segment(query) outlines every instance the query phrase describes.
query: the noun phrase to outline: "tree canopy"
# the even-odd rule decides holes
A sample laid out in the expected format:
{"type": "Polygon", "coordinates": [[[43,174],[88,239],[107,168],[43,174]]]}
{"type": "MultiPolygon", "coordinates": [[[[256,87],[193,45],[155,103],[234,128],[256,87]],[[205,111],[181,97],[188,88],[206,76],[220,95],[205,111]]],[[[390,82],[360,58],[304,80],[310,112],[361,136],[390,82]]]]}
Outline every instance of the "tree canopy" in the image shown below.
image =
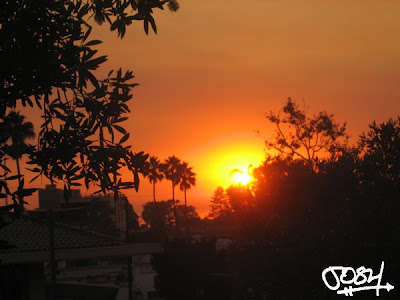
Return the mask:
{"type": "Polygon", "coordinates": [[[307,115],[306,109],[300,109],[299,105],[293,99],[289,98],[283,107],[281,113],[276,114],[272,112],[266,115],[266,118],[275,125],[276,131],[276,136],[272,139],[267,139],[266,144],[269,149],[274,149],[283,155],[301,159],[306,162],[310,169],[314,169],[318,155],[325,154],[325,155],[334,153],[336,148],[343,142],[339,139],[347,139],[346,128],[346,124],[341,124],[335,121],[333,115],[323,111],[311,117],[307,115]]]}
{"type": "Polygon", "coordinates": [[[193,225],[200,221],[200,217],[198,215],[194,206],[185,206],[178,203],[175,208],[172,200],[167,201],[147,202],[143,207],[142,217],[144,221],[151,229],[155,230],[168,231],[172,231],[176,225],[177,221],[175,215],[175,209],[178,220],[186,219],[188,225],[193,225]]]}
{"type": "MultiPolygon", "coordinates": [[[[149,34],[149,27],[156,33],[157,29],[153,14],[153,9],[162,9],[166,3],[171,11],[175,11],[180,7],[175,0],[134,0],[98,1],[90,0],[46,1],[15,1],[1,1],[0,6],[0,64],[2,68],[0,72],[0,119],[4,120],[7,110],[22,106],[37,107],[43,111],[43,122],[38,133],[38,145],[30,154],[31,170],[39,176],[44,174],[51,182],[62,181],[67,199],[72,186],[79,186],[82,179],[87,187],[92,184],[97,185],[99,192],[116,191],[127,188],[138,189],[139,181],[138,173],[142,171],[147,156],[142,152],[134,153],[126,143],[130,135],[123,126],[129,112],[129,102],[132,97],[132,88],[138,85],[131,81],[134,77],[132,71],[110,71],[105,79],[96,78],[95,72],[107,59],[106,55],[99,55],[95,47],[102,42],[92,38],[92,19],[98,24],[108,24],[110,31],[116,31],[118,36],[123,38],[127,27],[135,21],[142,21],[145,33],[149,34]],[[133,174],[132,181],[122,182],[117,171],[122,167],[127,167],[133,174]]],[[[1,177],[1,194],[9,194],[21,201],[18,195],[30,194],[21,184],[16,192],[9,191],[7,183],[10,179],[10,169],[1,163],[0,167],[6,173],[1,177]]],[[[0,159],[5,156],[5,143],[0,144],[0,159]]]]}

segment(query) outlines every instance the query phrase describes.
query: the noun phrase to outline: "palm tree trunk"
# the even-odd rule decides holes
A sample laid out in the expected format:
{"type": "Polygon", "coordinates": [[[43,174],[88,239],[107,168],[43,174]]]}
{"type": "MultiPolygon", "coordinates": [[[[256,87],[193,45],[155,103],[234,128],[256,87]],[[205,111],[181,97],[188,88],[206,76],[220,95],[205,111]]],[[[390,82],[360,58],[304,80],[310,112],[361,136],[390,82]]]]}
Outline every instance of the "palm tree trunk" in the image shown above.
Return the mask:
{"type": "Polygon", "coordinates": [[[173,182],[172,185],[172,199],[175,207],[175,203],[174,190],[175,186],[173,182]]]}
{"type": "Polygon", "coordinates": [[[185,209],[187,206],[187,201],[186,192],[186,188],[184,188],[184,197],[185,209]]]}
{"type": "Polygon", "coordinates": [[[156,203],[155,190],[155,181],[153,181],[153,199],[154,203],[156,203]]]}

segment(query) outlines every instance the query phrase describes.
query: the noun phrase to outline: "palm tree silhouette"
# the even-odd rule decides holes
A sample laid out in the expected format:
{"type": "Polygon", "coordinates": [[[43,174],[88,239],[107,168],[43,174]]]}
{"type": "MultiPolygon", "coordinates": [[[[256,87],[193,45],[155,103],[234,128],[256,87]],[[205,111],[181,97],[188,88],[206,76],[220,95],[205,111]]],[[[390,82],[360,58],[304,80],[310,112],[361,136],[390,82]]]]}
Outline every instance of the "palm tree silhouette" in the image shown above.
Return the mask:
{"type": "Polygon", "coordinates": [[[176,206],[175,195],[175,186],[179,184],[180,180],[180,159],[175,156],[170,156],[165,161],[163,168],[163,172],[166,179],[171,181],[172,185],[172,197],[174,212],[177,230],[178,232],[179,230],[179,224],[176,206]]]}
{"type": "Polygon", "coordinates": [[[156,202],[155,189],[156,183],[162,181],[160,180],[164,179],[164,175],[162,172],[163,166],[160,162],[158,158],[154,156],[150,156],[149,163],[147,168],[145,169],[144,174],[145,177],[148,177],[149,181],[153,184],[153,200],[155,204],[156,202]]]}
{"type": "MultiPolygon", "coordinates": [[[[16,161],[18,177],[19,187],[21,184],[21,174],[19,161],[26,152],[29,146],[25,143],[26,139],[31,139],[35,137],[34,128],[32,122],[25,122],[25,116],[19,114],[19,112],[11,111],[4,119],[2,126],[2,134],[4,134],[5,142],[11,140],[11,144],[6,147],[6,152],[10,157],[16,161]]],[[[23,199],[20,199],[20,210],[23,211],[24,209],[24,203],[23,199]]]]}
{"type": "Polygon", "coordinates": [[[187,214],[187,190],[189,189],[196,184],[196,175],[197,174],[192,171],[193,167],[189,167],[187,162],[184,162],[179,166],[180,170],[180,190],[184,192],[184,204],[185,220],[185,224],[187,235],[189,232],[187,214]]]}
{"type": "Polygon", "coordinates": [[[196,184],[196,175],[197,174],[192,171],[193,168],[188,166],[188,162],[183,162],[180,166],[180,190],[184,192],[184,197],[185,207],[187,207],[187,198],[186,191],[196,184]]]}

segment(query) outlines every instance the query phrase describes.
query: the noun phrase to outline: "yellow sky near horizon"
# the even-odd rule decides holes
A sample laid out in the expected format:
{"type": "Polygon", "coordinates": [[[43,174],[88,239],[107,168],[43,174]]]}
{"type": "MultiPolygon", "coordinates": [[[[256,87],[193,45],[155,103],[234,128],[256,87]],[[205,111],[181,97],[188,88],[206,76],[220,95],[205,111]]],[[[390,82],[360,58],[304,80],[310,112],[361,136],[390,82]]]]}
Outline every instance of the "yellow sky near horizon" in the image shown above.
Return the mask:
{"type": "MultiPolygon", "coordinates": [[[[97,74],[107,74],[109,69],[122,67],[133,71],[140,86],[134,89],[134,99],[131,105],[132,112],[126,126],[131,133],[130,141],[135,148],[157,156],[162,160],[171,155],[175,155],[188,162],[197,174],[198,185],[188,193],[189,202],[195,205],[201,213],[205,214],[214,189],[229,182],[226,177],[231,169],[261,162],[264,156],[264,143],[253,131],[258,130],[266,137],[274,135],[264,116],[268,110],[278,111],[289,96],[307,104],[311,113],[325,110],[334,114],[337,121],[347,121],[349,132],[355,139],[374,120],[380,122],[400,114],[400,1],[388,0],[325,0],[220,0],[184,1],[180,0],[181,9],[175,13],[164,11],[155,13],[159,34],[144,35],[142,24],[136,23],[128,29],[123,41],[105,27],[94,27],[93,38],[105,41],[98,47],[99,53],[108,55],[109,60],[97,74]]],[[[138,193],[127,191],[128,196],[138,212],[141,205],[152,198],[151,185],[144,179],[138,193]]],[[[166,200],[171,194],[169,182],[159,184],[157,196],[159,200],[166,200]]]]}

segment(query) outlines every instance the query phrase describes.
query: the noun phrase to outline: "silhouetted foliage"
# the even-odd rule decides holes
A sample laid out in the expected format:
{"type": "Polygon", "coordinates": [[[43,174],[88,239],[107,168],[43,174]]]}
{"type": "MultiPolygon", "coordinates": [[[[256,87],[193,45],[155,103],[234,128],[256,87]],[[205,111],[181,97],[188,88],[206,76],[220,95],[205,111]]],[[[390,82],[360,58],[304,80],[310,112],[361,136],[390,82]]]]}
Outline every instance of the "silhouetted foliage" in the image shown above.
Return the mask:
{"type": "Polygon", "coordinates": [[[175,219],[173,211],[173,206],[172,199],[168,201],[158,201],[157,203],[153,202],[147,202],[143,207],[142,218],[147,225],[152,229],[161,230],[165,230],[165,229],[174,225],[174,221],[175,219]]]}
{"type": "Polygon", "coordinates": [[[196,173],[192,172],[193,168],[188,166],[188,162],[182,162],[179,167],[179,173],[180,177],[179,186],[180,190],[184,192],[184,216],[185,223],[186,233],[189,234],[189,218],[190,218],[189,214],[191,214],[191,213],[187,204],[187,190],[192,188],[196,183],[196,173]]]}
{"type": "Polygon", "coordinates": [[[186,192],[194,186],[195,186],[196,182],[196,173],[193,172],[193,168],[188,166],[188,162],[182,162],[179,167],[179,175],[180,177],[179,182],[179,186],[180,190],[184,192],[184,204],[186,207],[187,203],[187,197],[186,192]]]}
{"type": "Polygon", "coordinates": [[[381,197],[390,197],[390,194],[399,197],[400,185],[399,186],[400,178],[400,117],[396,120],[391,119],[378,125],[374,121],[369,127],[369,132],[361,134],[359,145],[361,149],[363,157],[362,158],[361,179],[365,186],[369,188],[367,193],[374,193],[377,191],[382,191],[381,197]]]}
{"type": "Polygon", "coordinates": [[[284,115],[282,117],[280,113],[276,114],[271,112],[266,116],[269,121],[275,125],[276,129],[276,137],[271,140],[266,140],[266,144],[268,148],[276,150],[283,155],[295,158],[300,158],[307,162],[310,169],[313,170],[319,154],[328,154],[333,152],[337,146],[341,138],[347,138],[346,129],[346,124],[341,124],[334,121],[333,116],[324,111],[312,117],[308,117],[305,109],[301,110],[296,102],[289,97],[282,110],[284,115]]]}
{"type": "Polygon", "coordinates": [[[164,175],[167,180],[171,181],[172,189],[172,200],[174,212],[174,216],[176,221],[176,226],[178,233],[179,231],[180,225],[180,221],[181,221],[178,217],[175,200],[175,187],[179,184],[180,180],[180,167],[181,161],[178,157],[174,156],[169,156],[165,161],[162,168],[164,175]]]}
{"type": "MultiPolygon", "coordinates": [[[[132,97],[131,90],[136,84],[131,82],[133,77],[132,72],[119,69],[114,76],[112,70],[105,79],[97,79],[93,73],[108,58],[104,55],[99,57],[95,48],[102,41],[91,39],[92,26],[88,20],[93,16],[97,24],[108,23],[111,32],[115,30],[121,38],[125,35],[126,29],[134,21],[143,21],[145,31],[148,35],[149,25],[155,33],[157,29],[153,15],[153,8],[163,9],[163,5],[167,2],[170,10],[176,11],[179,6],[175,0],[157,1],[138,0],[120,1],[91,1],[83,2],[78,0],[58,1],[17,1],[2,1],[0,5],[0,64],[2,68],[0,72],[0,118],[4,119],[7,109],[14,109],[17,105],[37,107],[43,110],[43,122],[38,137],[38,146],[31,154],[29,163],[37,166],[32,169],[38,176],[43,175],[52,181],[63,181],[66,200],[70,194],[71,186],[79,186],[82,178],[86,186],[97,184],[102,192],[113,191],[116,195],[119,190],[129,188],[138,189],[139,181],[138,173],[142,170],[146,156],[142,153],[135,153],[125,144],[130,135],[122,126],[122,122],[128,118],[124,115],[129,112],[128,103],[132,97]],[[133,174],[133,182],[122,182],[118,173],[119,167],[127,167],[133,174]]],[[[3,175],[0,193],[14,195],[8,190],[7,183],[3,175]]],[[[11,172],[5,166],[1,165],[6,172],[11,172]]],[[[0,159],[5,157],[2,150],[0,159]]]]}
{"type": "MultiPolygon", "coordinates": [[[[268,156],[262,164],[253,170],[254,182],[250,187],[234,186],[228,189],[229,201],[234,213],[234,218],[231,222],[240,226],[228,254],[228,264],[225,272],[232,275],[231,299],[243,299],[245,291],[253,295],[253,299],[305,299],[336,299],[336,294],[326,288],[321,279],[321,273],[326,267],[336,265],[356,267],[365,266],[378,270],[382,261],[385,262],[384,279],[392,284],[400,280],[400,275],[396,273],[396,267],[400,262],[398,255],[400,248],[400,222],[397,215],[400,207],[398,168],[399,170],[398,145],[400,139],[399,120],[390,120],[381,124],[371,123],[369,132],[360,136],[359,147],[350,147],[345,144],[333,143],[328,155],[319,158],[313,162],[313,172],[310,172],[309,161],[299,156],[282,154],[277,156],[268,156]]],[[[361,293],[354,295],[365,299],[375,294],[361,293]]],[[[385,293],[385,298],[396,299],[396,293],[385,293]]],[[[216,195],[223,200],[223,189],[216,189],[216,195]]]]}
{"type": "Polygon", "coordinates": [[[35,137],[33,125],[31,122],[25,122],[25,117],[14,111],[10,111],[7,115],[3,117],[3,121],[0,124],[0,149],[1,157],[4,158],[4,164],[0,164],[4,171],[2,181],[2,185],[0,189],[1,198],[6,198],[8,193],[11,197],[13,202],[8,208],[13,207],[16,214],[24,210],[24,196],[29,196],[37,189],[30,189],[24,188],[24,180],[21,171],[19,162],[23,155],[31,153],[33,151],[33,147],[25,143],[26,139],[31,139],[35,137]],[[6,155],[10,157],[16,161],[17,172],[17,176],[6,176],[11,172],[9,168],[7,168],[5,163],[6,155]],[[18,179],[18,188],[15,192],[11,193],[8,189],[6,181],[18,179]],[[3,194],[3,187],[5,192],[3,194]]]}
{"type": "MultiPolygon", "coordinates": [[[[322,113],[310,120],[292,104],[286,107],[291,116],[286,121],[292,126],[300,126],[296,134],[290,136],[294,139],[302,139],[309,133],[320,146],[311,145],[309,150],[311,160],[295,153],[308,145],[300,146],[290,153],[281,151],[279,156],[268,156],[261,166],[253,169],[254,183],[248,186],[238,185],[229,187],[226,192],[221,188],[217,189],[212,200],[213,220],[207,220],[207,226],[218,226],[220,216],[226,212],[231,212],[230,224],[238,225],[239,229],[232,239],[232,247],[227,250],[227,263],[219,271],[225,281],[218,286],[224,286],[225,294],[219,296],[234,299],[250,298],[255,299],[305,299],[334,299],[337,295],[326,288],[321,279],[321,273],[328,266],[340,265],[353,267],[366,266],[378,271],[381,261],[385,262],[384,278],[392,284],[400,280],[400,275],[396,273],[396,266],[400,264],[398,253],[400,249],[399,192],[399,144],[400,139],[399,120],[390,120],[381,124],[371,123],[369,132],[360,136],[359,147],[351,147],[338,139],[346,138],[345,127],[334,122],[332,116],[322,113]],[[307,129],[308,133],[300,132],[307,129]]],[[[203,267],[183,259],[190,251],[181,246],[168,249],[169,254],[155,260],[155,267],[161,272],[157,282],[159,291],[169,299],[211,299],[206,287],[199,296],[192,282],[206,282],[203,267]],[[182,282],[181,289],[177,290],[174,282],[182,282]],[[182,272],[190,275],[181,279],[182,272]],[[172,277],[168,279],[166,269],[172,277]],[[188,270],[188,265],[196,271],[188,270]]],[[[388,293],[384,296],[389,299],[397,298],[394,293],[388,293]]],[[[366,299],[368,293],[355,295],[366,299]]]]}
{"type": "Polygon", "coordinates": [[[240,184],[238,185],[233,185],[226,189],[226,193],[229,199],[230,206],[232,210],[233,213],[237,215],[240,214],[245,213],[245,211],[253,207],[254,203],[254,197],[251,190],[249,186],[244,186],[240,184]]]}
{"type": "Polygon", "coordinates": [[[164,174],[162,173],[163,167],[158,158],[154,156],[150,156],[149,161],[145,166],[144,170],[143,175],[148,178],[150,182],[153,186],[153,200],[156,204],[156,200],[155,189],[156,183],[162,181],[164,178],[164,174]]]}
{"type": "Polygon", "coordinates": [[[178,204],[180,200],[176,200],[176,204],[175,209],[172,199],[167,201],[158,201],[157,203],[151,202],[147,202],[143,207],[142,217],[145,222],[151,229],[160,230],[172,233],[173,228],[176,227],[175,210],[179,220],[180,219],[184,219],[186,215],[187,217],[188,226],[195,225],[200,221],[200,217],[198,215],[194,206],[187,206],[178,204]]]}
{"type": "Polygon", "coordinates": [[[200,218],[196,211],[196,209],[194,206],[188,205],[189,206],[185,205],[179,204],[181,205],[177,205],[177,214],[179,219],[186,219],[187,225],[189,227],[193,226],[191,225],[196,225],[200,220],[200,218]]]}
{"type": "MultiPolygon", "coordinates": [[[[307,295],[312,299],[317,298],[318,289],[325,291],[320,278],[322,270],[326,267],[339,262],[345,265],[348,260],[343,258],[342,248],[350,238],[349,229],[345,227],[351,219],[347,218],[349,206],[346,197],[350,192],[344,189],[340,190],[336,188],[337,185],[346,186],[340,182],[348,177],[332,178],[329,173],[321,174],[310,173],[307,165],[300,161],[294,161],[289,158],[282,158],[278,157],[265,162],[255,173],[263,181],[259,182],[255,190],[256,201],[253,210],[246,215],[242,226],[237,253],[240,272],[237,279],[241,286],[253,288],[260,293],[265,292],[272,298],[299,299],[301,295],[307,295]]],[[[324,297],[324,293],[318,297],[324,297]]]]}
{"type": "MultiPolygon", "coordinates": [[[[362,153],[357,149],[344,146],[335,148],[335,155],[319,160],[314,166],[316,172],[309,172],[309,166],[306,160],[289,156],[268,157],[262,165],[254,170],[256,180],[253,190],[255,197],[254,209],[238,210],[244,219],[233,256],[239,264],[233,285],[253,288],[259,298],[264,292],[274,299],[300,299],[305,295],[310,299],[319,299],[334,298],[335,294],[328,290],[321,281],[321,273],[327,266],[338,265],[357,267],[368,266],[378,270],[381,262],[385,261],[385,277],[390,283],[400,279],[394,268],[400,261],[397,254],[400,249],[400,225],[397,214],[400,207],[398,193],[393,187],[398,187],[399,181],[391,176],[389,166],[395,162],[396,151],[393,147],[399,136],[396,129],[397,123],[391,120],[380,125],[370,124],[371,131],[361,137],[360,144],[364,146],[362,153]],[[393,183],[390,189],[388,184],[375,184],[384,181],[393,183]],[[393,150],[393,154],[384,154],[389,149],[393,150]],[[366,178],[375,179],[368,182],[366,178]],[[389,171],[386,175],[384,167],[389,171]],[[385,131],[385,137],[381,136],[385,131]]],[[[390,299],[396,296],[392,293],[384,295],[390,299]]],[[[364,299],[368,294],[358,295],[364,299]]]]}
{"type": "Polygon", "coordinates": [[[0,5],[0,39],[2,43],[2,50],[0,56],[0,63],[2,67],[0,81],[3,88],[0,92],[0,116],[4,115],[7,107],[15,107],[18,101],[31,106],[35,103],[40,107],[47,103],[46,95],[52,95],[52,88],[72,89],[86,87],[87,80],[97,87],[97,82],[92,72],[102,63],[106,60],[106,56],[94,56],[98,50],[91,49],[102,41],[89,40],[92,27],[87,21],[93,16],[97,24],[108,23],[111,31],[116,30],[121,39],[125,34],[126,28],[134,21],[143,21],[146,34],[150,25],[154,32],[157,32],[155,21],[152,16],[154,8],[163,9],[163,5],[168,2],[170,9],[176,11],[179,7],[175,1],[148,1],[144,0],[90,1],[84,2],[75,0],[61,1],[28,1],[16,0],[14,1],[2,1],[0,5]]]}
{"type": "Polygon", "coordinates": [[[220,185],[216,190],[215,190],[211,200],[211,206],[210,204],[211,211],[208,216],[212,219],[224,219],[228,217],[232,214],[232,208],[230,204],[229,199],[224,190],[220,185]]]}
{"type": "Polygon", "coordinates": [[[178,157],[174,156],[170,156],[165,161],[162,168],[164,175],[167,180],[171,181],[172,187],[172,199],[174,202],[175,198],[175,189],[176,185],[178,185],[180,181],[180,167],[181,161],[178,157]]]}

